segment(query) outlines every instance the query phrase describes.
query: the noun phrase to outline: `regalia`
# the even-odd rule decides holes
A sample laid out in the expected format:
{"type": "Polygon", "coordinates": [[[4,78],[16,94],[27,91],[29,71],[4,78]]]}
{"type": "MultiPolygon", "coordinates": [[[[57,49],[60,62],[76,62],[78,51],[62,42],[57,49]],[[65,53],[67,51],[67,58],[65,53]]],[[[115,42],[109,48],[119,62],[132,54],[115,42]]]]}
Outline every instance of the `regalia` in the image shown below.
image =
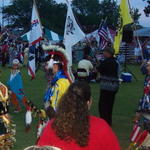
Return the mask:
{"type": "Polygon", "coordinates": [[[15,126],[11,120],[9,114],[8,115],[9,107],[9,99],[8,90],[6,86],[0,82],[0,150],[8,150],[13,147],[13,146],[15,142],[15,126]]]}

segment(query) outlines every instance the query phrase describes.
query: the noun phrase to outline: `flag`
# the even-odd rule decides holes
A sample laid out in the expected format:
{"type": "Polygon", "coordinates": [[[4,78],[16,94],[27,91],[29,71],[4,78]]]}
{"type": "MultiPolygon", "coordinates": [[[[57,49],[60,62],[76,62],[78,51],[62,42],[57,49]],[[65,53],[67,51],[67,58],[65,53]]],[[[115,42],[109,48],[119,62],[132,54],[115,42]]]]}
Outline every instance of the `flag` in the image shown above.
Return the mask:
{"type": "Polygon", "coordinates": [[[131,134],[130,141],[131,139],[131,142],[135,143],[139,137],[141,133],[141,127],[137,124],[136,123],[131,134]]]}
{"type": "Polygon", "coordinates": [[[150,134],[148,134],[142,144],[143,147],[149,147],[150,145],[150,134]]]}
{"type": "Polygon", "coordinates": [[[146,130],[144,130],[141,134],[139,138],[137,139],[136,143],[140,146],[141,146],[143,142],[144,142],[148,135],[148,131],[146,130]]]}
{"type": "Polygon", "coordinates": [[[115,37],[114,45],[115,53],[116,54],[120,53],[119,52],[120,44],[122,40],[123,31],[123,27],[128,24],[133,23],[133,20],[130,13],[129,7],[128,0],[121,0],[120,9],[120,26],[116,36],[115,37]]]}
{"type": "Polygon", "coordinates": [[[107,28],[108,36],[110,40],[110,41],[112,44],[112,46],[114,42],[113,37],[109,28],[107,28]]]}
{"type": "Polygon", "coordinates": [[[72,10],[70,3],[67,1],[68,8],[67,13],[66,21],[65,25],[64,38],[64,44],[66,48],[67,53],[70,59],[70,65],[72,65],[72,46],[79,42],[81,40],[85,38],[85,34],[83,32],[80,28],[78,24],[77,23],[72,10]]]}
{"type": "Polygon", "coordinates": [[[42,38],[42,29],[41,25],[40,20],[37,9],[35,2],[33,4],[32,14],[31,21],[31,29],[29,37],[29,60],[28,69],[28,73],[32,78],[32,80],[35,76],[35,69],[36,71],[35,62],[35,56],[36,44],[39,43],[42,38]]]}
{"type": "Polygon", "coordinates": [[[102,24],[99,29],[98,32],[99,38],[100,38],[99,42],[99,46],[102,51],[107,45],[110,39],[109,38],[108,32],[108,28],[106,24],[107,23],[102,23],[102,24]]]}

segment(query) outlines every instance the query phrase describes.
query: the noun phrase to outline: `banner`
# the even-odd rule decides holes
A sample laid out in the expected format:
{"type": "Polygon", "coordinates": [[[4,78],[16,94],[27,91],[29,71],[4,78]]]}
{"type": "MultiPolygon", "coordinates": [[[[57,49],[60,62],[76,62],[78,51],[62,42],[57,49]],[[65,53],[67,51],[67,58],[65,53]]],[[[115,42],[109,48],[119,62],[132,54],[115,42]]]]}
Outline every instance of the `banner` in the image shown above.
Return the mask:
{"type": "Polygon", "coordinates": [[[81,40],[85,38],[85,34],[83,32],[80,28],[75,19],[70,3],[67,1],[68,8],[66,20],[64,35],[64,44],[66,48],[67,54],[69,55],[70,61],[71,66],[72,64],[72,46],[79,42],[81,40]]]}
{"type": "Polygon", "coordinates": [[[125,25],[133,23],[133,20],[131,16],[129,7],[128,0],[121,0],[120,9],[120,26],[116,36],[115,37],[114,45],[115,53],[116,54],[120,53],[119,52],[121,41],[122,43],[123,28],[125,25]]]}
{"type": "Polygon", "coordinates": [[[28,73],[32,78],[32,80],[35,76],[35,72],[36,68],[35,63],[35,56],[36,44],[39,43],[42,38],[42,34],[43,34],[41,25],[37,9],[35,2],[33,4],[32,14],[31,23],[31,29],[29,37],[29,60],[28,69],[28,73]]]}

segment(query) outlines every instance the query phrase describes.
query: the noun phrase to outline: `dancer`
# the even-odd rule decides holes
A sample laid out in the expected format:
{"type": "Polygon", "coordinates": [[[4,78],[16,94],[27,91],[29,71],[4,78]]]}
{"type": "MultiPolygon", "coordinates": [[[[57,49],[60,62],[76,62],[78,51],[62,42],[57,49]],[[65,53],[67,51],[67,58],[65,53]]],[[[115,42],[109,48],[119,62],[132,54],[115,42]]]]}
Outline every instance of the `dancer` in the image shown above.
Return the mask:
{"type": "Polygon", "coordinates": [[[70,73],[68,67],[68,57],[65,50],[64,49],[59,47],[60,46],[49,45],[51,46],[45,46],[44,44],[43,48],[47,54],[48,55],[47,59],[48,57],[46,68],[47,72],[51,72],[50,73],[47,77],[48,81],[48,85],[47,89],[45,93],[44,100],[45,110],[37,108],[31,101],[27,101],[28,106],[26,116],[26,124],[27,130],[30,126],[32,121],[32,114],[34,113],[39,116],[39,122],[37,135],[38,139],[42,131],[46,124],[47,120],[51,120],[54,117],[57,110],[58,105],[60,102],[60,100],[68,89],[69,86],[72,81],[70,73]]]}
{"type": "Polygon", "coordinates": [[[47,90],[45,94],[44,101],[45,107],[46,109],[50,107],[52,107],[54,110],[55,112],[57,109],[57,107],[60,101],[60,99],[67,90],[71,82],[71,80],[70,76],[68,72],[68,58],[66,54],[65,55],[65,50],[57,46],[49,46],[51,47],[46,47],[44,48],[47,52],[50,58],[50,59],[47,63],[47,70],[52,70],[52,72],[51,77],[53,73],[53,76],[52,78],[49,82],[47,90]]]}
{"type": "Polygon", "coordinates": [[[8,90],[6,86],[0,82],[0,149],[3,150],[8,150],[14,145],[15,141],[15,126],[10,119],[9,115],[8,114],[9,101],[8,100],[8,90]]]}
{"type": "Polygon", "coordinates": [[[136,118],[135,116],[134,123],[135,123],[133,129],[130,140],[131,140],[131,143],[129,147],[129,150],[138,150],[136,149],[142,150],[146,150],[150,148],[150,114],[150,60],[142,65],[142,72],[146,75],[144,83],[144,92],[142,97],[139,103],[138,109],[136,113],[136,118]]]}
{"type": "Polygon", "coordinates": [[[149,60],[146,64],[145,69],[142,70],[145,70],[146,78],[145,76],[144,87],[144,93],[142,99],[140,101],[139,107],[139,111],[145,112],[143,111],[147,112],[148,110],[150,113],[150,62],[149,60]]]}
{"type": "Polygon", "coordinates": [[[14,106],[15,107],[15,111],[16,113],[20,111],[21,111],[21,107],[22,103],[26,108],[27,103],[26,105],[27,100],[24,93],[23,86],[22,76],[20,70],[19,71],[20,64],[18,59],[14,59],[13,62],[12,67],[11,74],[9,78],[8,83],[7,82],[10,92],[10,96],[11,102],[14,106]]]}

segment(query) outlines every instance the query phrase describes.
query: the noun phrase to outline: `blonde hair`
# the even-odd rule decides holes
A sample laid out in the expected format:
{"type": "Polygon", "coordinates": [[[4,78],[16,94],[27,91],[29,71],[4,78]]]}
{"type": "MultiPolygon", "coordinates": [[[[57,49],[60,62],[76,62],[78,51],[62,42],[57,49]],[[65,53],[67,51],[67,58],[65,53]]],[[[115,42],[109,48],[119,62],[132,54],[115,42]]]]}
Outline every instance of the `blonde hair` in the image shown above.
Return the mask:
{"type": "Polygon", "coordinates": [[[43,147],[35,146],[31,146],[24,149],[25,150],[62,150],[58,148],[57,147],[49,146],[41,146],[43,147]]]}

